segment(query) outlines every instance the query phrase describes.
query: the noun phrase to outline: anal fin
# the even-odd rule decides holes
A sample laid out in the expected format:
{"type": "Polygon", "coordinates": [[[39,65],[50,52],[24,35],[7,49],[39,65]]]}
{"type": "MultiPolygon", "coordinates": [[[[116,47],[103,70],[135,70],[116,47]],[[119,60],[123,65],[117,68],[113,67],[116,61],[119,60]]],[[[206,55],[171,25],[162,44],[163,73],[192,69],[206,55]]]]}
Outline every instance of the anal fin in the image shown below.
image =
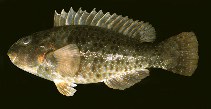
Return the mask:
{"type": "Polygon", "coordinates": [[[130,87],[139,82],[146,77],[149,76],[149,71],[146,69],[142,69],[137,71],[132,71],[124,73],[120,75],[118,75],[104,81],[105,84],[109,87],[115,89],[123,90],[130,87]]]}

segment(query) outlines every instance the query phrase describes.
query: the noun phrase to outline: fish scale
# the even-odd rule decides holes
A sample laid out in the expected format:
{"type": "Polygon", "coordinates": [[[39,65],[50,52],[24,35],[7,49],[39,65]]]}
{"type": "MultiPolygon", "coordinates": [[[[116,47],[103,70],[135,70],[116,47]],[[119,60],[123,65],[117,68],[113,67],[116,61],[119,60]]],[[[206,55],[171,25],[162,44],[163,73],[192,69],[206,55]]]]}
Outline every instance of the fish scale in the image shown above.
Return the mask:
{"type": "MultiPolygon", "coordinates": [[[[155,51],[152,49],[154,45],[138,43],[140,42],[137,39],[129,38],[125,35],[120,34],[113,31],[104,29],[105,28],[100,28],[92,26],[64,26],[62,27],[58,27],[53,30],[54,32],[51,39],[57,38],[57,40],[62,41],[64,37],[65,38],[68,37],[68,42],[59,42],[60,44],[64,43],[63,46],[66,43],[75,43],[78,47],[82,55],[81,60],[80,66],[81,66],[79,70],[75,76],[74,82],[83,84],[86,83],[94,83],[102,81],[105,79],[115,75],[120,75],[120,74],[131,70],[134,69],[134,70],[142,68],[146,68],[149,66],[157,67],[157,66],[153,64],[155,63],[156,59],[151,60],[152,55],[158,55],[155,53],[149,53],[155,51]],[[105,72],[103,67],[108,61],[113,64],[112,65],[113,70],[107,69],[105,72]],[[58,38],[58,35],[60,35],[60,38],[58,38]],[[82,80],[81,77],[85,77],[82,80]],[[83,31],[84,32],[79,32],[79,31],[83,31]],[[63,31],[65,31],[65,35],[64,33],[63,31]],[[101,79],[98,75],[100,75],[101,79]],[[136,65],[133,64],[136,63],[136,65]]],[[[158,61],[158,65],[160,65],[158,61]]]]}
{"type": "MultiPolygon", "coordinates": [[[[139,67],[141,66],[145,66],[147,65],[142,65],[142,63],[136,64],[136,67],[135,67],[133,63],[136,63],[137,59],[141,60],[145,59],[146,60],[150,60],[147,58],[140,59],[140,55],[141,51],[147,49],[136,45],[142,45],[137,41],[132,39],[128,39],[128,37],[118,33],[101,28],[99,28],[91,26],[69,26],[67,27],[57,27],[59,28],[63,28],[60,30],[68,32],[63,36],[69,35],[69,40],[68,38],[69,43],[76,43],[81,53],[84,58],[81,58],[81,66],[78,73],[77,74],[82,76],[83,77],[88,77],[84,79],[90,80],[90,82],[98,82],[113,75],[123,72],[128,71],[133,68],[141,68],[139,67]],[[108,63],[112,64],[113,67],[108,67],[105,72],[103,66],[105,65],[109,65],[108,63]],[[134,41],[133,44],[135,45],[127,44],[132,41],[134,41]],[[98,41],[99,37],[102,39],[103,37],[103,41],[98,41]],[[83,33],[79,34],[81,32],[75,32],[77,31],[83,31],[83,33]],[[117,58],[115,59],[108,59],[110,58],[117,58]],[[133,58],[133,61],[131,61],[131,58],[133,58]],[[122,58],[120,59],[118,61],[118,58],[122,58]],[[98,75],[100,75],[101,79],[98,75]],[[126,39],[128,40],[123,40],[126,39]]],[[[55,31],[55,36],[53,37],[57,37],[56,33],[59,34],[61,33],[59,31],[55,31]]],[[[146,52],[148,55],[147,50],[143,52],[146,52]]],[[[149,58],[150,56],[145,55],[149,58]]],[[[65,38],[63,37],[61,36],[61,38],[65,38]]]]}

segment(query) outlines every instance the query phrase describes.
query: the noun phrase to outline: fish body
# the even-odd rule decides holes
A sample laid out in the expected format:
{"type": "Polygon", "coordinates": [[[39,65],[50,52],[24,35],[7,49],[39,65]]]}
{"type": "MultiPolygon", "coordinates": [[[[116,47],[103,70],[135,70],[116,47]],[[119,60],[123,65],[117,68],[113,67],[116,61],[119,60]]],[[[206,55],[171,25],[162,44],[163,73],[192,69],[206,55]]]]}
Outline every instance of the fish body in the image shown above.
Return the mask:
{"type": "Polygon", "coordinates": [[[198,57],[198,45],[196,37],[193,32],[184,32],[176,36],[174,36],[160,43],[152,43],[155,38],[155,31],[153,27],[147,23],[140,22],[131,20],[126,17],[119,16],[115,14],[111,15],[108,13],[103,14],[102,10],[96,13],[95,8],[90,14],[80,9],[76,12],[71,8],[67,14],[64,10],[59,14],[55,11],[54,24],[55,28],[35,33],[29,36],[22,38],[13,45],[8,52],[11,61],[18,67],[37,76],[47,79],[54,82],[59,92],[64,95],[69,96],[73,96],[76,91],[74,88],[77,84],[83,84],[103,82],[109,87],[115,89],[123,90],[130,87],[150,75],[148,68],[160,68],[171,71],[175,73],[187,76],[191,76],[197,67],[198,57]]]}

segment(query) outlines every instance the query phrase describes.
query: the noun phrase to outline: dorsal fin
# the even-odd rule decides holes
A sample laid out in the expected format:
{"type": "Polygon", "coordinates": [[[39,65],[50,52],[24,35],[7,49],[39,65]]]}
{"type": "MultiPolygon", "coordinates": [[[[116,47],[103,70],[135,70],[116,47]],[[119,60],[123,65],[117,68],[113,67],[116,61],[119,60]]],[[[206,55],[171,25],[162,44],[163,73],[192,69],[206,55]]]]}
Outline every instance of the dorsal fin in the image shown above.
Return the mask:
{"type": "Polygon", "coordinates": [[[96,13],[95,8],[89,13],[84,10],[84,11],[80,8],[76,13],[71,7],[69,12],[67,14],[63,9],[59,15],[55,10],[54,21],[54,26],[74,25],[87,25],[96,26],[113,30],[120,33],[137,39],[141,41],[139,42],[152,42],[156,38],[155,33],[155,29],[148,23],[144,23],[143,21],[139,22],[138,20],[134,21],[134,20],[128,18],[128,16],[124,17],[121,15],[117,15],[116,13],[112,14],[112,15],[108,12],[104,14],[101,10],[97,12],[96,13]]]}

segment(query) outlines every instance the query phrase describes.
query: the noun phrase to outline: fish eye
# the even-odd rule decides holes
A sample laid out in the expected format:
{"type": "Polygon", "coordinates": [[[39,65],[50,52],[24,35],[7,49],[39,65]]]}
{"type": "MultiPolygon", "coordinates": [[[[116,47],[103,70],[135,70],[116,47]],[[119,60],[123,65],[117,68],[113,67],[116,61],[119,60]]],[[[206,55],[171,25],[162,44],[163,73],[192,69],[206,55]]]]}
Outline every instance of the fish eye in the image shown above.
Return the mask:
{"type": "Polygon", "coordinates": [[[29,44],[31,41],[32,40],[31,37],[27,37],[23,39],[22,38],[22,43],[25,45],[29,44]]]}

